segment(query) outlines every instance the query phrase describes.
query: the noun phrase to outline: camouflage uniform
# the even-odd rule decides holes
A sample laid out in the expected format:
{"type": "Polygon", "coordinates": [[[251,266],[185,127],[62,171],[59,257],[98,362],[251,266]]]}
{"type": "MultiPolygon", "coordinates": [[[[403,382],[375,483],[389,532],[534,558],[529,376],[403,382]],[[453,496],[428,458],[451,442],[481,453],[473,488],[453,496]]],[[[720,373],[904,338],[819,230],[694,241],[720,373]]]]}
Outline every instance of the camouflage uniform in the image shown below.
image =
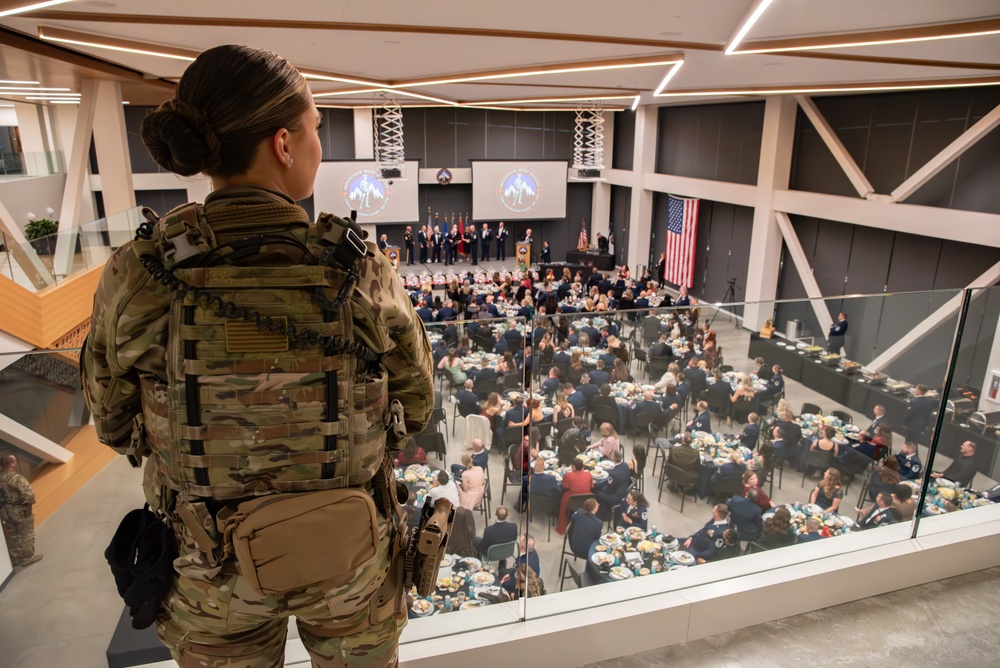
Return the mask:
{"type": "Polygon", "coordinates": [[[34,521],[32,507],[35,502],[35,496],[27,479],[15,471],[2,471],[0,475],[0,494],[5,502],[4,509],[6,516],[4,523],[4,531],[12,564],[16,566],[26,565],[34,555],[35,548],[34,521]]]}
{"type": "MultiPolygon", "coordinates": [[[[379,516],[379,555],[373,564],[339,582],[330,582],[278,595],[263,595],[251,588],[232,557],[217,564],[204,552],[173,510],[174,492],[179,488],[171,473],[176,462],[163,461],[154,447],[144,473],[144,489],[152,510],[165,513],[175,530],[180,555],[174,564],[178,577],[158,622],[159,635],[181,666],[281,666],[288,616],[296,616],[301,637],[316,666],[394,666],[398,636],[407,619],[402,602],[401,558],[389,558],[395,532],[389,519],[379,516]]],[[[96,293],[91,332],[81,359],[84,387],[100,440],[123,455],[130,447],[134,418],[141,414],[150,433],[177,416],[167,415],[167,350],[171,293],[144,270],[129,243],[111,257],[96,293]]],[[[384,255],[367,242],[367,257],[359,263],[359,277],[351,301],[354,316],[346,331],[379,353],[387,379],[389,399],[402,402],[408,433],[419,433],[426,425],[434,406],[431,355],[425,332],[399,280],[384,255]]],[[[254,188],[228,188],[210,195],[203,210],[217,246],[253,235],[279,235],[304,244],[311,226],[302,209],[280,195],[254,188]]],[[[301,251],[277,245],[243,263],[273,267],[300,263],[301,251]]],[[[276,369],[270,384],[248,389],[258,396],[281,396],[283,372],[294,369],[276,369]]],[[[352,391],[350,376],[344,373],[339,396],[362,406],[371,399],[352,391]]],[[[382,446],[364,439],[366,425],[351,421],[351,444],[382,446]]],[[[297,411],[295,397],[285,410],[297,411]]],[[[232,401],[237,418],[241,407],[239,401],[232,401]]],[[[257,266],[251,272],[277,271],[257,266]]],[[[320,227],[332,224],[321,216],[320,227]]],[[[403,444],[386,441],[395,450],[403,444]]]]}

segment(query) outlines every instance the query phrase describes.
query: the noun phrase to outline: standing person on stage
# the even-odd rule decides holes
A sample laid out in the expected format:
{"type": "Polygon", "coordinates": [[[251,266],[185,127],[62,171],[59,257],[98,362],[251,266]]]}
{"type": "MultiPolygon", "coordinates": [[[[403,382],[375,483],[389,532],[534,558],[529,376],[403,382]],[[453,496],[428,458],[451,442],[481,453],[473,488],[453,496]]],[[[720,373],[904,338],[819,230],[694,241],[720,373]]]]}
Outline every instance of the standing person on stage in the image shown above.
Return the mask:
{"type": "Polygon", "coordinates": [[[609,249],[608,238],[599,233],[597,235],[597,244],[599,252],[604,253],[608,253],[609,249]]]}
{"type": "Polygon", "coordinates": [[[200,203],[185,204],[157,221],[154,215],[108,260],[95,294],[91,328],[80,356],[82,382],[99,440],[137,465],[148,456],[143,485],[151,523],[123,521],[109,556],[119,587],[135,601],[133,624],[156,621],[159,637],[180,666],[283,666],[289,617],[294,616],[302,641],[315,666],[384,667],[397,665],[397,638],[408,620],[402,584],[405,554],[391,455],[428,424],[435,402],[430,346],[398,275],[356,222],[323,213],[315,223],[296,202],[311,196],[322,157],[321,121],[307,81],[290,63],[269,51],[225,44],[202,52],[183,74],[172,98],[142,119],[140,136],[158,165],[181,176],[207,175],[214,190],[200,203]],[[267,234],[266,248],[239,247],[239,243],[267,234]],[[264,321],[257,308],[281,314],[281,325],[264,321]],[[240,345],[227,348],[224,333],[232,328],[240,345]]]}
{"type": "Polygon", "coordinates": [[[6,455],[0,458],[0,507],[4,513],[3,528],[12,565],[18,567],[31,565],[41,560],[44,555],[35,553],[34,517],[32,507],[35,503],[35,495],[27,479],[17,472],[17,463],[15,455],[6,455]]]}
{"type": "Polygon", "coordinates": [[[481,245],[481,256],[484,261],[488,260],[490,255],[490,247],[492,242],[493,234],[487,223],[483,223],[480,235],[481,245]]]}
{"type": "Polygon", "coordinates": [[[550,246],[548,241],[543,241],[543,248],[541,254],[541,262],[547,264],[551,263],[551,251],[550,246]]]}
{"type": "Polygon", "coordinates": [[[523,242],[528,244],[530,245],[533,241],[532,232],[531,228],[527,228],[525,234],[523,241],[523,242]]]}
{"type": "Polygon", "coordinates": [[[414,239],[411,226],[407,226],[405,229],[404,240],[404,245],[407,255],[407,265],[411,267],[414,263],[414,239]]]}
{"type": "Polygon", "coordinates": [[[443,249],[443,259],[445,266],[448,266],[454,262],[453,258],[453,254],[455,250],[456,240],[454,233],[454,229],[448,231],[448,233],[443,235],[442,239],[443,249]]]}
{"type": "Polygon", "coordinates": [[[453,226],[448,232],[452,242],[450,263],[453,264],[457,263],[458,259],[461,238],[459,234],[457,226],[453,226]]]}
{"type": "Polygon", "coordinates": [[[838,354],[845,341],[845,336],[848,330],[847,314],[841,311],[838,316],[838,321],[830,327],[829,331],[827,352],[838,354]]]}
{"type": "Polygon", "coordinates": [[[479,235],[475,227],[469,227],[469,244],[471,264],[474,266],[478,265],[478,251],[480,247],[480,240],[479,235]]]}
{"type": "Polygon", "coordinates": [[[506,261],[506,240],[509,234],[502,221],[499,223],[496,236],[497,240],[497,254],[496,259],[499,261],[506,261]]]}
{"type": "Polygon", "coordinates": [[[665,253],[661,253],[661,257],[657,266],[657,283],[662,286],[665,282],[665,278],[666,260],[665,253]]]}
{"type": "Polygon", "coordinates": [[[428,233],[428,229],[426,225],[421,227],[418,233],[417,238],[419,250],[419,262],[422,264],[426,264],[428,259],[428,244],[430,236],[428,233]]]}
{"type": "Polygon", "coordinates": [[[441,254],[443,243],[443,237],[438,226],[434,226],[432,237],[432,263],[441,263],[441,254]]]}

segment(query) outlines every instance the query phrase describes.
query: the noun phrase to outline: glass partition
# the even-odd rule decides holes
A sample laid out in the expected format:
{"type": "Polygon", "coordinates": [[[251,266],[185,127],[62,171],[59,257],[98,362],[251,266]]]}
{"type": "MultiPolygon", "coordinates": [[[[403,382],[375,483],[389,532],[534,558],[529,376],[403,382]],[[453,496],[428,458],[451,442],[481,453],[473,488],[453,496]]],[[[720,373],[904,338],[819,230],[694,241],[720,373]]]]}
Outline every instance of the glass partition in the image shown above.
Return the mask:
{"type": "Polygon", "coordinates": [[[3,153],[0,157],[0,178],[7,180],[51,175],[64,173],[65,168],[61,151],[41,151],[39,152],[13,153],[3,153]]]}

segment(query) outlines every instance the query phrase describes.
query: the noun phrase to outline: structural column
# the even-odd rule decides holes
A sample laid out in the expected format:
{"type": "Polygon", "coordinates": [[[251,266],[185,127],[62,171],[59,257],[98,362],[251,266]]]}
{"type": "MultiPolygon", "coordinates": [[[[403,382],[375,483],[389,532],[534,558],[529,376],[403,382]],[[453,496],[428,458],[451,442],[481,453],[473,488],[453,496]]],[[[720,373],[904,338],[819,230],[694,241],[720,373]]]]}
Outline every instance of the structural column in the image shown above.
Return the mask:
{"type": "Polygon", "coordinates": [[[25,174],[29,176],[39,176],[51,173],[47,159],[48,152],[52,150],[46,130],[47,125],[43,105],[15,102],[14,104],[19,134],[25,162],[25,174]]]}
{"type": "Polygon", "coordinates": [[[788,189],[793,149],[797,107],[794,98],[787,96],[774,96],[766,98],[760,156],[747,282],[745,293],[748,304],[744,314],[744,327],[755,330],[760,329],[773,314],[773,302],[777,293],[783,237],[775,216],[774,191],[788,189]]]}
{"type": "MultiPolygon", "coordinates": [[[[596,238],[598,233],[608,237],[610,229],[611,185],[606,181],[595,181],[593,185],[591,221],[588,227],[588,240],[591,245],[596,245],[596,238]]],[[[604,172],[611,168],[613,160],[613,140],[614,134],[615,112],[605,111],[604,134],[604,172]]]]}
{"type": "Polygon", "coordinates": [[[133,219],[123,214],[128,211],[136,208],[136,204],[122,100],[120,82],[101,80],[96,83],[96,93],[93,132],[97,161],[101,177],[102,193],[111,246],[116,248],[134,237],[133,219]]]}
{"type": "Polygon", "coordinates": [[[649,242],[652,231],[653,191],[641,187],[642,175],[655,171],[658,108],[654,106],[639,106],[636,111],[633,172],[637,186],[632,189],[629,223],[629,241],[627,259],[628,266],[638,275],[640,266],[645,266],[649,260],[649,242]]]}
{"type": "MultiPolygon", "coordinates": [[[[374,160],[374,131],[372,110],[368,108],[354,109],[355,159],[364,160],[374,160]]],[[[368,233],[368,239],[373,241],[377,240],[375,224],[364,224],[360,227],[368,233]]],[[[418,179],[418,174],[404,174],[408,178],[418,179]]]]}

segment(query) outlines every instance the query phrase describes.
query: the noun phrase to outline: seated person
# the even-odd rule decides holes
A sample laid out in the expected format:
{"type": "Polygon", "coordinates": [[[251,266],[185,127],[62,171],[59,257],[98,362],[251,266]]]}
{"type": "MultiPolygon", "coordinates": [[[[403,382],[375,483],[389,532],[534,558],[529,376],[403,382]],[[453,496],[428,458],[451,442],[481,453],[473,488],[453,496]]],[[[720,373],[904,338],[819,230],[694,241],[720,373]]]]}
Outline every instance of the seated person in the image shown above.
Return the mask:
{"type": "MultiPolygon", "coordinates": [[[[471,453],[470,458],[472,465],[481,468],[484,474],[488,463],[489,452],[485,448],[482,439],[476,438],[471,442],[471,453]]],[[[463,453],[463,464],[452,464],[450,468],[456,483],[461,484],[463,472],[469,467],[464,462],[465,455],[463,453]]]]}
{"type": "Polygon", "coordinates": [[[748,422],[739,437],[741,444],[751,450],[755,449],[760,433],[760,418],[757,413],[751,412],[748,416],[748,422]]]}
{"type": "Polygon", "coordinates": [[[468,453],[464,453],[462,457],[463,475],[455,478],[456,483],[460,483],[459,494],[461,506],[470,510],[475,510],[482,502],[484,498],[486,481],[484,469],[474,464],[472,458],[468,453]]]}
{"type": "Polygon", "coordinates": [[[600,388],[591,382],[590,373],[584,372],[576,389],[579,392],[583,395],[588,403],[590,402],[600,394],[600,388]]]}
{"type": "Polygon", "coordinates": [[[463,388],[458,391],[456,398],[460,406],[472,414],[478,414],[481,409],[479,403],[479,397],[473,392],[474,382],[472,379],[467,379],[464,383],[463,388]]]}
{"type": "Polygon", "coordinates": [[[562,482],[563,493],[560,502],[557,526],[557,532],[561,535],[565,533],[568,505],[571,496],[578,494],[591,494],[593,487],[593,478],[589,471],[585,471],[581,459],[574,459],[572,465],[573,469],[564,475],[562,482]]]}
{"type": "Polygon", "coordinates": [[[599,387],[610,382],[610,374],[604,370],[605,365],[604,362],[599,359],[597,361],[595,370],[589,372],[592,383],[599,387]]]}
{"type": "Polygon", "coordinates": [[[810,447],[810,451],[814,451],[829,452],[835,459],[839,454],[839,446],[832,440],[836,435],[836,430],[832,427],[828,426],[823,429],[823,434],[812,443],[810,447]]]}
{"type": "Polygon", "coordinates": [[[569,529],[569,545],[573,554],[582,559],[588,559],[590,546],[596,542],[603,534],[603,521],[595,515],[599,508],[599,502],[592,498],[586,500],[581,508],[574,512],[570,519],[571,525],[569,529]]]}
{"type": "Polygon", "coordinates": [[[421,464],[426,463],[427,459],[426,453],[422,448],[418,446],[412,437],[407,442],[402,451],[398,453],[394,460],[395,466],[405,466],[413,464],[421,464]]]}
{"type": "Polygon", "coordinates": [[[707,402],[703,401],[699,401],[696,405],[696,413],[692,419],[687,422],[686,431],[698,431],[711,433],[711,420],[707,402]]]}
{"type": "Polygon", "coordinates": [[[733,495],[727,502],[730,512],[730,520],[735,526],[741,540],[756,540],[760,537],[763,526],[762,511],[758,501],[759,494],[756,488],[752,486],[747,493],[746,497],[733,495]]]}
{"type": "Polygon", "coordinates": [[[885,492],[881,492],[877,495],[875,504],[863,509],[857,509],[860,515],[857,525],[858,530],[863,530],[873,528],[884,525],[891,524],[894,520],[892,505],[893,501],[893,495],[885,492]]]}
{"type": "Polygon", "coordinates": [[[647,390],[643,392],[643,398],[633,406],[631,410],[634,421],[637,416],[644,413],[649,414],[651,418],[656,415],[662,413],[662,404],[654,399],[653,391],[647,390]]]}
{"type": "Polygon", "coordinates": [[[912,498],[913,490],[907,485],[901,484],[896,486],[895,490],[891,493],[891,505],[894,517],[900,521],[911,521],[916,511],[916,500],[912,498]]]}
{"type": "Polygon", "coordinates": [[[536,573],[540,573],[540,561],[537,553],[535,549],[535,539],[530,535],[521,534],[519,538],[518,555],[515,562],[515,570],[523,565],[525,565],[536,573]]]}
{"type": "Polygon", "coordinates": [[[912,481],[916,481],[920,479],[923,468],[917,452],[917,445],[911,441],[908,441],[903,444],[901,451],[895,455],[899,465],[899,473],[901,478],[912,481]]]}
{"type": "Polygon", "coordinates": [[[647,530],[648,514],[648,509],[649,503],[642,494],[635,490],[627,494],[625,501],[625,508],[615,520],[615,527],[627,529],[633,527],[637,527],[643,530],[647,530]]]}
{"type": "Polygon", "coordinates": [[[584,422],[582,417],[576,416],[571,421],[572,427],[560,434],[558,440],[557,454],[560,465],[565,466],[571,465],[572,461],[580,454],[585,451],[588,445],[589,439],[584,430],[584,422]]]}
{"type": "Polygon", "coordinates": [[[562,486],[556,477],[545,473],[546,466],[544,458],[538,457],[533,461],[533,472],[529,479],[529,506],[533,499],[541,497],[546,498],[551,504],[553,509],[558,506],[563,494],[562,486]]]}
{"type": "MultiPolygon", "coordinates": [[[[488,386],[489,389],[494,389],[488,385],[490,381],[495,383],[498,377],[497,371],[489,366],[489,361],[485,358],[481,360],[479,369],[475,371],[475,380],[482,386],[488,386]]],[[[470,376],[473,371],[469,371],[470,376]]]]}
{"type": "Polygon", "coordinates": [[[610,396],[611,390],[610,384],[605,383],[600,386],[599,395],[592,400],[590,406],[591,410],[596,412],[597,408],[606,408],[608,412],[613,411],[617,416],[618,407],[614,398],[610,396]]]}
{"type": "Polygon", "coordinates": [[[795,542],[798,544],[810,542],[824,538],[822,531],[822,526],[819,520],[814,517],[810,517],[806,520],[803,532],[797,538],[795,542]]]}
{"type": "Polygon", "coordinates": [[[594,494],[599,501],[610,509],[620,504],[631,486],[631,473],[628,463],[623,461],[620,450],[616,450],[611,453],[611,460],[616,464],[609,472],[607,480],[596,482],[594,494]]]}
{"type": "Polygon", "coordinates": [[[869,494],[869,498],[874,501],[878,493],[884,491],[890,494],[894,492],[901,479],[898,469],[898,460],[894,457],[890,457],[883,461],[881,465],[877,467],[870,477],[868,488],[869,494]]]}
{"type": "Polygon", "coordinates": [[[695,557],[697,563],[702,564],[712,560],[716,555],[717,551],[727,547],[726,533],[730,533],[729,512],[729,507],[721,503],[714,506],[712,517],[703,528],[682,542],[684,549],[695,557]]]}
{"type": "Polygon", "coordinates": [[[448,547],[449,553],[464,557],[476,558],[477,552],[474,543],[476,537],[475,519],[471,510],[466,507],[457,507],[455,511],[455,516],[452,531],[448,538],[448,547]]]}
{"type": "Polygon", "coordinates": [[[480,555],[485,556],[491,546],[512,542],[517,539],[518,531],[517,524],[508,520],[508,509],[503,506],[498,506],[495,511],[495,523],[484,528],[483,536],[475,538],[473,542],[480,555]]]}
{"type": "Polygon", "coordinates": [[[710,407],[727,420],[727,424],[731,424],[732,406],[732,400],[733,392],[729,383],[723,380],[723,376],[721,370],[716,369],[713,373],[713,383],[708,384],[706,392],[707,401],[710,407]]]}
{"type": "Polygon", "coordinates": [[[818,505],[824,510],[833,513],[837,513],[841,502],[843,498],[843,490],[841,486],[841,476],[839,470],[832,468],[826,470],[823,478],[813,491],[810,497],[810,503],[818,505]]]}
{"type": "Polygon", "coordinates": [[[748,499],[752,498],[749,492],[754,491],[753,500],[760,508],[762,512],[766,511],[776,506],[761,488],[758,474],[753,471],[747,471],[742,475],[743,487],[743,492],[742,496],[748,499]]]}
{"type": "Polygon", "coordinates": [[[955,482],[964,487],[969,487],[977,471],[975,461],[976,445],[971,441],[965,441],[960,447],[960,456],[954,459],[951,465],[942,472],[932,472],[931,476],[935,478],[944,478],[955,482]]]}
{"type": "Polygon", "coordinates": [[[432,481],[430,489],[425,497],[425,504],[429,504],[433,507],[435,501],[440,498],[448,499],[456,509],[461,505],[461,502],[456,484],[445,471],[440,470],[432,481]]]}
{"type": "Polygon", "coordinates": [[[675,482],[685,485],[693,489],[699,478],[701,466],[701,459],[699,451],[693,446],[690,434],[684,433],[677,444],[671,444],[669,440],[664,438],[657,438],[657,447],[666,448],[667,453],[666,458],[667,464],[674,466],[681,470],[680,478],[675,481],[672,477],[668,483],[668,489],[675,491],[675,482]]]}
{"type": "Polygon", "coordinates": [[[869,458],[874,459],[879,446],[872,442],[872,436],[868,431],[863,431],[858,434],[858,442],[852,446],[855,451],[869,458]]]}
{"type": "Polygon", "coordinates": [[[560,386],[560,372],[558,367],[552,366],[549,371],[548,376],[541,386],[542,393],[549,397],[553,396],[555,392],[560,386]]]}
{"type": "Polygon", "coordinates": [[[601,436],[600,440],[590,445],[587,450],[596,450],[602,458],[610,458],[612,453],[620,450],[620,445],[617,433],[612,425],[608,421],[601,424],[599,429],[601,436]]]}
{"type": "Polygon", "coordinates": [[[789,509],[783,506],[777,509],[775,513],[764,521],[761,537],[758,542],[767,549],[772,549],[787,546],[796,542],[796,538],[791,526],[791,515],[789,509]]]}
{"type": "Polygon", "coordinates": [[[713,483],[721,477],[738,477],[742,478],[743,474],[747,471],[747,467],[743,460],[742,456],[738,450],[732,450],[726,462],[721,465],[713,474],[711,479],[713,483]]]}

